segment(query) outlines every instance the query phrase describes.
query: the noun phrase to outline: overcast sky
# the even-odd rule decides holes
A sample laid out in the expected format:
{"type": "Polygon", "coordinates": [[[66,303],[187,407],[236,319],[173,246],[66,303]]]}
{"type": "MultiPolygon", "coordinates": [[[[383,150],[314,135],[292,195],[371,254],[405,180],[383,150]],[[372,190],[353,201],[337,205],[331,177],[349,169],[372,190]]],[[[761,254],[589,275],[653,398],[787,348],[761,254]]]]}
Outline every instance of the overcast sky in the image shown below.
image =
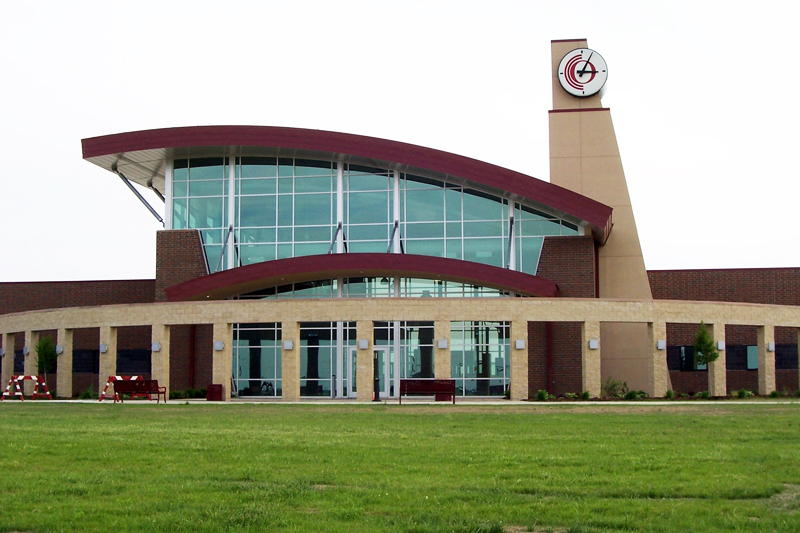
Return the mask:
{"type": "MultiPolygon", "coordinates": [[[[800,266],[798,150],[800,67],[796,38],[799,7],[791,2],[724,2],[516,1],[290,2],[52,1],[3,3],[0,8],[1,202],[3,248],[0,281],[154,278],[156,233],[161,226],[116,176],[81,159],[81,138],[162,127],[231,124],[283,126],[330,130],[391,139],[457,153],[549,180],[548,112],[551,107],[550,40],[583,38],[608,61],[609,79],[603,104],[611,110],[647,268],[660,269],[800,266]]],[[[146,190],[145,197],[163,214],[163,203],[146,190]]]]}

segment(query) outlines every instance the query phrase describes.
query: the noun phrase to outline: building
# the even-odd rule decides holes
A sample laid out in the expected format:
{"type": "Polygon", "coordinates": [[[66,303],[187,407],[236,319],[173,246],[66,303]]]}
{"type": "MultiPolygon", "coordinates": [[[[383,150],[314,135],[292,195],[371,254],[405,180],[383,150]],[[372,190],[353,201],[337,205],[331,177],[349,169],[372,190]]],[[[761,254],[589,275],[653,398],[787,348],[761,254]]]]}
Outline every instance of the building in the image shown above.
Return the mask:
{"type": "Polygon", "coordinates": [[[599,101],[605,66],[584,40],[553,41],[553,109],[549,112],[551,179],[547,182],[473,159],[393,141],[315,130],[243,126],[192,127],[132,132],[82,140],[84,159],[165,197],[165,230],[158,232],[156,279],[131,281],[0,283],[0,324],[3,383],[13,374],[35,374],[34,347],[42,336],[52,336],[60,348],[57,396],[70,397],[88,389],[101,390],[110,374],[146,374],[175,391],[221,383],[225,396],[279,397],[285,400],[313,397],[372,399],[375,376],[383,397],[397,397],[400,378],[451,378],[462,396],[530,398],[541,388],[557,394],[585,392],[598,396],[606,379],[618,379],[653,396],[705,390],[716,396],[737,388],[796,391],[800,384],[797,349],[800,320],[800,269],[646,272],[610,113],[599,101]],[[722,356],[707,369],[696,366],[690,344],[701,320],[711,327],[722,356]]]}

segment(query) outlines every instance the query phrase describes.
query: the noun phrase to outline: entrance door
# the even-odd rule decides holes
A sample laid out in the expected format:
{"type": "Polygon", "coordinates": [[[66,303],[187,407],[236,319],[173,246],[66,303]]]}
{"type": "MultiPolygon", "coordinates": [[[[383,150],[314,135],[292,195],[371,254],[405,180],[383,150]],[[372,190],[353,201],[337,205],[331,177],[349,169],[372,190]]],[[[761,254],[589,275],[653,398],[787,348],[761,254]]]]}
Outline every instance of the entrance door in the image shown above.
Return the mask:
{"type": "Polygon", "coordinates": [[[399,390],[399,385],[397,381],[397,375],[393,359],[393,350],[387,346],[374,346],[373,350],[374,354],[374,369],[380,380],[380,390],[381,398],[391,398],[396,397],[399,390]]]}
{"type": "Polygon", "coordinates": [[[346,398],[355,398],[357,391],[357,348],[347,348],[346,350],[347,354],[344,361],[343,375],[346,377],[343,386],[342,395],[346,398]]]}

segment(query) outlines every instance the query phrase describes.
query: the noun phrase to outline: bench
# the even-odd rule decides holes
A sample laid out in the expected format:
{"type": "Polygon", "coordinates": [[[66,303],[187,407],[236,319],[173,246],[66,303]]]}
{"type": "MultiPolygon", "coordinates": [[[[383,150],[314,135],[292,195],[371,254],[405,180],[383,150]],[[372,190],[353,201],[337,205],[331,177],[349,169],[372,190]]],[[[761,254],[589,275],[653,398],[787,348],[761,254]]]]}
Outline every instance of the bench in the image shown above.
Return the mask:
{"type": "Polygon", "coordinates": [[[157,380],[116,380],[114,383],[114,389],[120,401],[124,403],[123,398],[123,394],[130,394],[131,399],[137,396],[146,397],[151,400],[151,395],[155,394],[157,397],[157,403],[160,403],[160,397],[163,396],[165,403],[167,402],[166,393],[166,387],[160,387],[157,380]]]}
{"type": "Polygon", "coordinates": [[[451,400],[455,404],[456,391],[455,386],[455,380],[451,379],[400,379],[400,390],[399,403],[402,404],[402,396],[412,394],[429,395],[433,395],[436,401],[444,401],[451,400]]]}

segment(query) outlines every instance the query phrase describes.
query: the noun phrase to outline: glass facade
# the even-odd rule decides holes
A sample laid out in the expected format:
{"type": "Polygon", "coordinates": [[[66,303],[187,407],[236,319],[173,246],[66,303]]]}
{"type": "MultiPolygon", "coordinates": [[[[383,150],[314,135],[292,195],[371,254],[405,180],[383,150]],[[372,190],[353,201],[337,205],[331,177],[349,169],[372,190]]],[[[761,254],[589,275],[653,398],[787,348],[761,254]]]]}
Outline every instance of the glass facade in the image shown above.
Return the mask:
{"type": "Polygon", "coordinates": [[[171,174],[171,229],[200,229],[210,271],[277,259],[329,253],[405,253],[464,260],[535,274],[544,235],[579,235],[578,226],[527,206],[456,183],[382,169],[335,162],[272,157],[174,159],[171,174]]]}
{"type": "Polygon", "coordinates": [[[356,390],[355,369],[356,365],[355,353],[356,345],[356,322],[310,322],[300,324],[300,396],[305,397],[354,397],[356,390]]]}
{"type": "Polygon", "coordinates": [[[468,396],[502,396],[510,382],[510,324],[506,322],[451,322],[451,376],[456,382],[457,395],[468,396]]]}
{"type": "Polygon", "coordinates": [[[282,363],[281,340],[281,325],[277,323],[244,323],[234,324],[233,331],[232,358],[232,373],[237,396],[257,396],[278,397],[282,395],[282,363]]]}
{"type": "Polygon", "coordinates": [[[341,296],[346,297],[492,297],[510,296],[508,292],[486,287],[464,284],[452,281],[409,278],[389,278],[366,277],[362,278],[347,278],[313,281],[277,286],[239,295],[236,299],[260,299],[269,298],[282,299],[305,298],[333,298],[338,296],[338,288],[341,288],[341,296]]]}

